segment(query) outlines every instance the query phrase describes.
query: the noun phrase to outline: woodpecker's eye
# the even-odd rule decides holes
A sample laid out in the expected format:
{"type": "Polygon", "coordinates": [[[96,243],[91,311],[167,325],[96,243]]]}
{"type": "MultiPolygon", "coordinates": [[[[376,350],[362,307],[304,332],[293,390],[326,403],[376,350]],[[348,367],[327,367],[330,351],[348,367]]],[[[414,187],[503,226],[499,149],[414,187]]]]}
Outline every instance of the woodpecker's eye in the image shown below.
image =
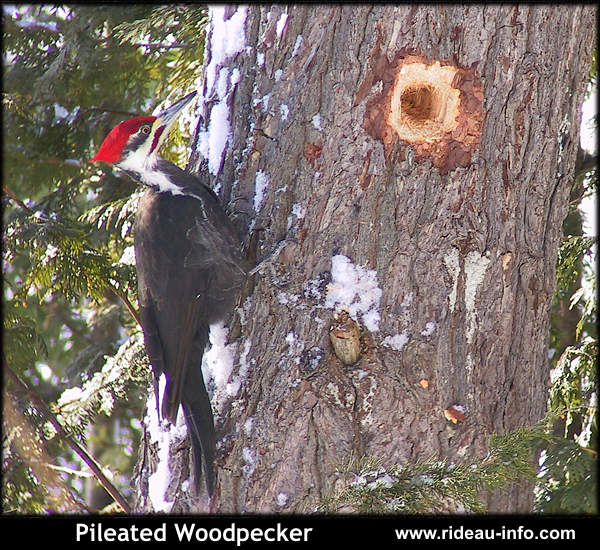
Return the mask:
{"type": "Polygon", "coordinates": [[[151,129],[149,125],[142,125],[140,129],[141,133],[145,134],[146,135],[150,134],[151,129]]]}

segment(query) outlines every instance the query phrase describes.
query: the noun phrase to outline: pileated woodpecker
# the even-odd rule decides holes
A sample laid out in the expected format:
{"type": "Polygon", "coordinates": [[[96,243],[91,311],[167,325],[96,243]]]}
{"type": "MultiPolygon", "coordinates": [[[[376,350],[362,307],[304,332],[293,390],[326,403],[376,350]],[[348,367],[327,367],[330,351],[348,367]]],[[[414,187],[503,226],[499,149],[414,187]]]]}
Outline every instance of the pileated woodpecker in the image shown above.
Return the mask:
{"type": "Polygon", "coordinates": [[[214,461],[215,453],[215,433],[211,405],[201,371],[202,356],[208,341],[209,325],[227,318],[234,306],[240,289],[248,273],[235,229],[212,190],[196,177],[159,157],[158,151],[180,112],[196,96],[194,92],[181,99],[157,116],[141,116],[119,123],[106,137],[93,161],[103,161],[116,166],[149,188],[139,201],[134,228],[134,238],[141,321],[146,349],[154,372],[158,406],[158,380],[163,373],[167,377],[161,408],[163,417],[174,424],[181,404],[192,443],[196,488],[200,489],[203,457],[207,491],[212,496],[215,483],[214,461]]]}

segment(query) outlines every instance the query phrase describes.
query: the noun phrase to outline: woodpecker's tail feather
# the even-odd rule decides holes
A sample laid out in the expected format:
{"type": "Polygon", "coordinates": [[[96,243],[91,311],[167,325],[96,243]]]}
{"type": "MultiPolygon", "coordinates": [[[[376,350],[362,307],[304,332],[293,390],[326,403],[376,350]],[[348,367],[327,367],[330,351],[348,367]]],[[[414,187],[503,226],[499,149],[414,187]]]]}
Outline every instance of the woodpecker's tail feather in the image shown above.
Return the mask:
{"type": "Polygon", "coordinates": [[[204,458],[204,472],[208,494],[211,498],[214,492],[215,480],[214,462],[215,456],[215,433],[212,412],[208,396],[202,382],[202,386],[205,396],[196,395],[189,399],[185,393],[182,403],[191,443],[194,466],[194,478],[196,490],[200,492],[202,484],[202,464],[204,458]]]}
{"type": "Polygon", "coordinates": [[[193,475],[197,492],[200,492],[202,485],[202,467],[204,461],[204,471],[208,493],[212,498],[215,482],[214,460],[215,456],[215,435],[214,422],[210,398],[205,385],[201,368],[202,357],[208,338],[208,327],[201,326],[197,331],[185,359],[186,363],[175,383],[167,377],[167,386],[164,393],[162,407],[163,417],[172,423],[176,422],[179,405],[182,406],[191,443],[193,459],[193,475]]]}
{"type": "Polygon", "coordinates": [[[196,489],[199,493],[202,485],[202,465],[204,461],[204,471],[208,493],[212,498],[215,482],[214,460],[215,456],[215,432],[213,414],[209,395],[206,389],[202,372],[201,364],[205,346],[208,341],[208,326],[198,331],[187,358],[185,381],[181,393],[181,404],[184,411],[192,448],[194,467],[194,477],[196,489]]]}

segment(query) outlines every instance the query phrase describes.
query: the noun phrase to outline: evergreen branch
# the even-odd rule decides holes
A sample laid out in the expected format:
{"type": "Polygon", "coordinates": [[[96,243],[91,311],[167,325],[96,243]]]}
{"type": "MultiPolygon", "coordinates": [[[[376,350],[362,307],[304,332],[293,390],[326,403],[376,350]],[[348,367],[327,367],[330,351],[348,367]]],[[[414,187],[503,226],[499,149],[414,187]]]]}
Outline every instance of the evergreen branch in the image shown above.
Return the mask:
{"type": "MultiPolygon", "coordinates": [[[[138,325],[141,325],[139,314],[124,292],[120,289],[112,282],[107,278],[105,278],[102,283],[117,297],[121,300],[138,325]]],[[[35,216],[35,211],[29,207],[22,201],[5,185],[3,185],[4,192],[14,200],[27,214],[35,216]]],[[[102,254],[89,244],[84,242],[80,245],[82,250],[92,255],[97,258],[101,258],[102,254]]],[[[42,270],[42,264],[38,264],[31,274],[34,275],[42,270]]]]}
{"type": "Polygon", "coordinates": [[[107,357],[101,370],[97,372],[80,386],[65,389],[52,408],[65,428],[74,431],[80,430],[80,426],[92,421],[93,417],[101,412],[108,416],[112,414],[115,401],[127,397],[130,404],[133,398],[129,386],[131,382],[137,386],[139,382],[147,380],[148,366],[144,347],[141,341],[140,333],[136,333],[122,344],[114,356],[107,357]]]}
{"type": "Polygon", "coordinates": [[[29,214],[32,215],[34,214],[34,211],[29,207],[21,200],[20,200],[4,183],[2,188],[4,193],[5,193],[10,197],[24,210],[29,214]]]}
{"type": "Polygon", "coordinates": [[[13,381],[20,389],[26,393],[31,402],[50,422],[55,429],[57,433],[68,445],[86,464],[94,474],[98,481],[111,496],[122,508],[127,513],[131,513],[131,509],[128,503],[115,486],[110,481],[103,472],[101,467],[97,462],[87,451],[84,447],[75,441],[73,437],[66,432],[60,423],[39,396],[29,389],[28,387],[8,365],[4,361],[3,368],[13,381]]]}
{"type": "Polygon", "coordinates": [[[475,459],[468,463],[453,463],[433,457],[402,465],[394,465],[388,468],[382,467],[382,461],[369,457],[354,460],[345,468],[340,468],[340,473],[346,477],[350,476],[350,481],[340,493],[324,498],[319,510],[327,512],[354,511],[365,513],[389,513],[484,512],[485,508],[480,497],[481,490],[500,488],[524,478],[534,482],[537,473],[533,464],[533,452],[541,440],[548,440],[549,436],[543,432],[542,425],[513,431],[501,436],[492,435],[488,455],[482,459],[475,459]]]}
{"type": "Polygon", "coordinates": [[[118,289],[115,285],[110,282],[107,282],[107,285],[110,291],[116,295],[123,303],[126,307],[129,312],[139,326],[141,327],[141,320],[138,312],[126,295],[122,290],[118,289]]]}
{"type": "MultiPolygon", "coordinates": [[[[18,497],[32,500],[33,493],[43,494],[43,504],[35,506],[36,512],[41,513],[49,510],[60,512],[91,512],[75,495],[62,478],[52,467],[51,460],[40,438],[18,407],[15,398],[9,391],[5,389],[2,412],[3,416],[3,423],[6,428],[3,435],[3,450],[8,451],[3,458],[3,478],[11,470],[18,469],[17,463],[21,463],[35,479],[35,485],[18,497]],[[15,455],[19,455],[20,460],[16,459],[15,455]]],[[[9,474],[3,484],[3,497],[18,490],[9,474]]],[[[3,512],[18,513],[18,508],[6,510],[6,507],[3,512]]],[[[2,502],[6,506],[6,499],[2,502]]]]}

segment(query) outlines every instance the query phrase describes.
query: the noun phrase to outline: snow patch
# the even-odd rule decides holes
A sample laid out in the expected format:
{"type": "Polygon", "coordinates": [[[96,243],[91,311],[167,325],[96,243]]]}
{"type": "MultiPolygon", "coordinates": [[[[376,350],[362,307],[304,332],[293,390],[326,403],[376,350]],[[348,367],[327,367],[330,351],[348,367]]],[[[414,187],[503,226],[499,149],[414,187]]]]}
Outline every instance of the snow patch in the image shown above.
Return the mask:
{"type": "Polygon", "coordinates": [[[246,435],[249,436],[252,434],[254,419],[255,418],[251,417],[244,422],[243,426],[243,430],[246,435]]]}
{"type": "Polygon", "coordinates": [[[208,16],[209,20],[210,46],[210,62],[206,68],[206,75],[207,89],[212,90],[214,84],[217,67],[230,58],[241,52],[245,46],[245,26],[248,8],[244,7],[238,8],[228,20],[224,20],[226,6],[222,5],[218,6],[210,6],[208,16]]]}
{"type": "Polygon", "coordinates": [[[291,229],[294,223],[294,216],[299,220],[304,219],[306,212],[306,207],[299,203],[295,203],[292,207],[291,212],[287,219],[287,230],[291,229]]]}
{"type": "Polygon", "coordinates": [[[300,33],[297,37],[292,53],[292,58],[296,56],[302,46],[304,41],[302,36],[300,33]]]}
{"type": "Polygon", "coordinates": [[[282,121],[286,121],[288,119],[289,115],[289,108],[286,104],[282,104],[280,107],[280,112],[282,120],[282,121]]]}
{"type": "Polygon", "coordinates": [[[282,13],[279,18],[276,25],[276,30],[278,38],[281,39],[288,18],[288,14],[286,13],[282,13]]]}
{"type": "Polygon", "coordinates": [[[228,335],[228,330],[222,322],[210,326],[209,336],[210,346],[205,352],[203,358],[202,367],[203,375],[206,381],[211,380],[216,387],[216,393],[225,389],[233,370],[234,362],[233,353],[231,347],[226,344],[228,335]]]}
{"type": "Polygon", "coordinates": [[[313,126],[319,131],[322,131],[321,118],[321,117],[320,113],[318,113],[313,116],[311,121],[313,126]]]}
{"type": "Polygon", "coordinates": [[[430,321],[426,323],[425,328],[425,329],[421,331],[421,335],[426,336],[431,336],[435,330],[436,326],[435,322],[430,321]]]}
{"type": "Polygon", "coordinates": [[[405,346],[408,342],[410,338],[405,330],[403,333],[392,336],[387,336],[383,341],[383,345],[384,345],[393,349],[396,351],[401,351],[405,346]]]}
{"type": "MultiPolygon", "coordinates": [[[[184,438],[187,434],[187,429],[181,407],[177,416],[176,425],[171,425],[166,422],[161,422],[158,414],[154,392],[150,392],[147,401],[145,422],[150,438],[150,442],[158,444],[157,454],[158,458],[156,469],[148,478],[148,494],[154,511],[167,513],[171,511],[174,501],[167,500],[166,495],[171,478],[170,461],[170,445],[172,440],[184,438]]],[[[159,402],[161,404],[166,385],[166,378],[164,374],[159,379],[159,402]]]]}
{"type": "Polygon", "coordinates": [[[256,172],[255,181],[255,192],[253,204],[254,204],[254,209],[257,213],[264,200],[266,188],[268,187],[269,183],[269,179],[266,173],[260,170],[256,172]]]}
{"type": "Polygon", "coordinates": [[[208,130],[199,134],[198,148],[203,157],[208,159],[208,168],[210,173],[216,176],[220,170],[226,147],[230,139],[229,107],[227,101],[242,76],[236,67],[230,72],[228,68],[222,66],[227,60],[243,51],[245,47],[245,25],[247,13],[247,7],[239,7],[228,20],[224,20],[225,6],[210,6],[209,11],[209,51],[205,54],[210,57],[210,61],[205,70],[206,87],[204,101],[217,99],[211,110],[208,125],[208,130]]]}
{"type": "Polygon", "coordinates": [[[357,321],[360,313],[363,323],[370,332],[378,332],[380,316],[378,308],[382,293],[378,285],[376,271],[367,269],[362,266],[353,264],[350,259],[343,255],[332,256],[332,266],[331,270],[332,282],[328,285],[325,306],[329,308],[339,310],[346,309],[352,318],[357,321]]]}
{"type": "Polygon", "coordinates": [[[251,447],[244,447],[242,451],[242,457],[245,463],[242,467],[242,471],[246,476],[250,476],[254,471],[256,466],[257,460],[255,452],[251,447]]]}
{"type": "Polygon", "coordinates": [[[270,99],[271,94],[269,93],[261,97],[262,98],[257,98],[253,100],[253,106],[256,106],[260,104],[263,111],[264,112],[266,112],[268,108],[268,104],[270,99]]]}
{"type": "Polygon", "coordinates": [[[118,263],[126,265],[135,265],[135,253],[134,246],[132,245],[125,249],[123,253],[118,262],[118,263]]]}

